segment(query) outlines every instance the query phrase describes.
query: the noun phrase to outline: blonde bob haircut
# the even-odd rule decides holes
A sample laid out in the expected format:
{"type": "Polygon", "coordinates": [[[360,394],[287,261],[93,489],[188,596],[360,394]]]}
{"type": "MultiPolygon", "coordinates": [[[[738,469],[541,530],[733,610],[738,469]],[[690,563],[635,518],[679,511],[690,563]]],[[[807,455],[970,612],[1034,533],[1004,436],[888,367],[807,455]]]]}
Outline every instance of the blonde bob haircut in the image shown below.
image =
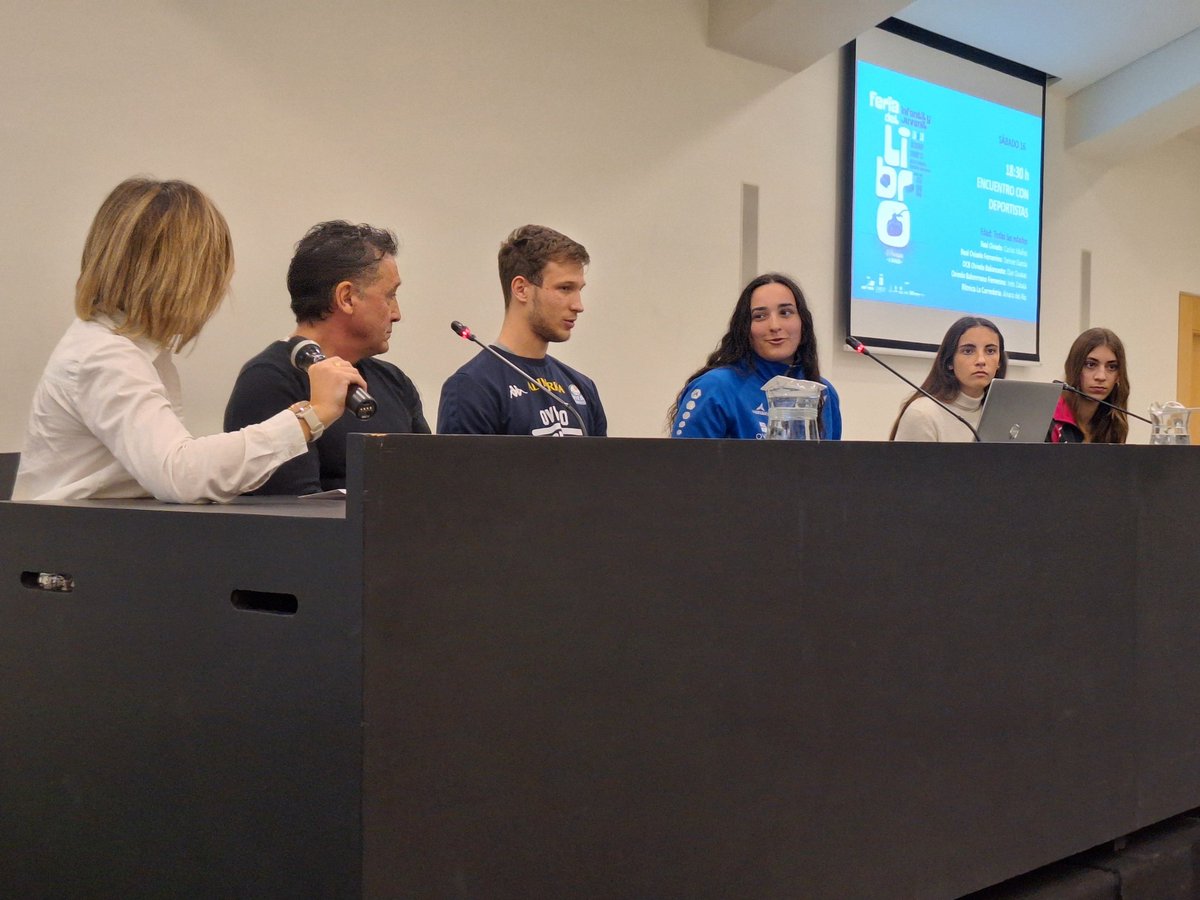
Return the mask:
{"type": "Polygon", "coordinates": [[[213,203],[197,188],[185,182],[133,178],[120,183],[104,201],[91,225],[82,255],[81,273],[76,286],[75,311],[84,322],[104,313],[117,321],[116,332],[132,338],[146,338],[177,353],[195,338],[226,296],[233,271],[233,250],[227,222],[213,203]]]}

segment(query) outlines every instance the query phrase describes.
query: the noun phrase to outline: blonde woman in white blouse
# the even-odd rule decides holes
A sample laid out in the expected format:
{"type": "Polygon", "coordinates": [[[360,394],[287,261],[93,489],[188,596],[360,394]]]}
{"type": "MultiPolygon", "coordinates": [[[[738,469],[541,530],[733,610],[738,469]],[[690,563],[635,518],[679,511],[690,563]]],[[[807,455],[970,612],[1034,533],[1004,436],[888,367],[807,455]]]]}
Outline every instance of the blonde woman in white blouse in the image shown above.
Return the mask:
{"type": "Polygon", "coordinates": [[[134,178],[119,184],[102,204],[87,235],[75,300],[76,318],[53,351],[34,396],[13,495],[14,500],[56,500],[145,497],[177,502],[226,501],[261,484],[284,462],[305,452],[307,443],[342,414],[349,385],[365,385],[354,367],[334,357],[310,368],[311,397],[241,431],[194,438],[183,425],[179,378],[171,357],[195,339],[227,293],[233,270],[232,245],[226,219],[200,190],[184,182],[134,178]]]}

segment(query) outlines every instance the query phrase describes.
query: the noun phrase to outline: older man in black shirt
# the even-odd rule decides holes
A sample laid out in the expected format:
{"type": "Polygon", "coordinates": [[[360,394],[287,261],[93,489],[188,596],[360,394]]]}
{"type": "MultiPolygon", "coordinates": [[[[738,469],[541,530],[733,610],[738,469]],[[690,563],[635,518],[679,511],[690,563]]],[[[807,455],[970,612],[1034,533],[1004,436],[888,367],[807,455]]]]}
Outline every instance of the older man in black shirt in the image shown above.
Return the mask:
{"type": "Polygon", "coordinates": [[[291,339],[276,341],[245,364],[238,377],[225,410],[224,429],[237,430],[309,396],[308,376],[290,363],[291,349],[302,339],[314,340],[326,356],[338,356],[357,366],[378,406],[374,416],[364,421],[346,413],[311,444],[307,454],[287,462],[255,493],[299,495],[346,487],[346,435],[351,432],[430,433],[416,387],[398,367],[372,357],[387,351],[393,323],[401,319],[396,295],[401,282],[395,258],[397,247],[395,236],[387,230],[340,221],[316,224],[298,244],[286,278],[297,325],[291,339]]]}

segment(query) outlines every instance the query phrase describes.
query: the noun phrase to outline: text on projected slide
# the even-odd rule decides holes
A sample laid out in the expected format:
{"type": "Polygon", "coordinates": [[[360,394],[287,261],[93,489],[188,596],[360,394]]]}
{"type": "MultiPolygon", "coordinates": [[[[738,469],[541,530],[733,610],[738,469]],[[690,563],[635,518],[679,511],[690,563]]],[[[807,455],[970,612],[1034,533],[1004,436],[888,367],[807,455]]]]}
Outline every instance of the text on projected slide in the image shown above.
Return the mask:
{"type": "Polygon", "coordinates": [[[855,246],[851,275],[854,295],[864,299],[956,310],[1032,322],[1036,319],[1037,248],[1040,230],[1040,188],[1041,120],[1036,116],[860,61],[856,77],[857,128],[855,138],[855,246]]]}

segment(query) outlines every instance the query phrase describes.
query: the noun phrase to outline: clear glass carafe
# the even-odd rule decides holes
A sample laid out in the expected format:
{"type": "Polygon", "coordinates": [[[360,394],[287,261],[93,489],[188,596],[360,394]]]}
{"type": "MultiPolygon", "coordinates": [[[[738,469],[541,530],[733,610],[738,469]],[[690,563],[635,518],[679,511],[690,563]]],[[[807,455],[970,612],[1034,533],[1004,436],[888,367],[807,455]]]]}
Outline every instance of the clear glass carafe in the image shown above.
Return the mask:
{"type": "Polygon", "coordinates": [[[1156,402],[1151,403],[1149,410],[1152,426],[1150,443],[1160,445],[1190,445],[1189,423],[1190,415],[1196,408],[1185,407],[1176,401],[1162,403],[1156,402]]]}
{"type": "Polygon", "coordinates": [[[821,395],[825,388],[823,384],[779,375],[774,377],[764,384],[763,390],[766,394],[768,403],[768,421],[765,438],[775,440],[819,440],[818,418],[820,410],[821,395]]]}

